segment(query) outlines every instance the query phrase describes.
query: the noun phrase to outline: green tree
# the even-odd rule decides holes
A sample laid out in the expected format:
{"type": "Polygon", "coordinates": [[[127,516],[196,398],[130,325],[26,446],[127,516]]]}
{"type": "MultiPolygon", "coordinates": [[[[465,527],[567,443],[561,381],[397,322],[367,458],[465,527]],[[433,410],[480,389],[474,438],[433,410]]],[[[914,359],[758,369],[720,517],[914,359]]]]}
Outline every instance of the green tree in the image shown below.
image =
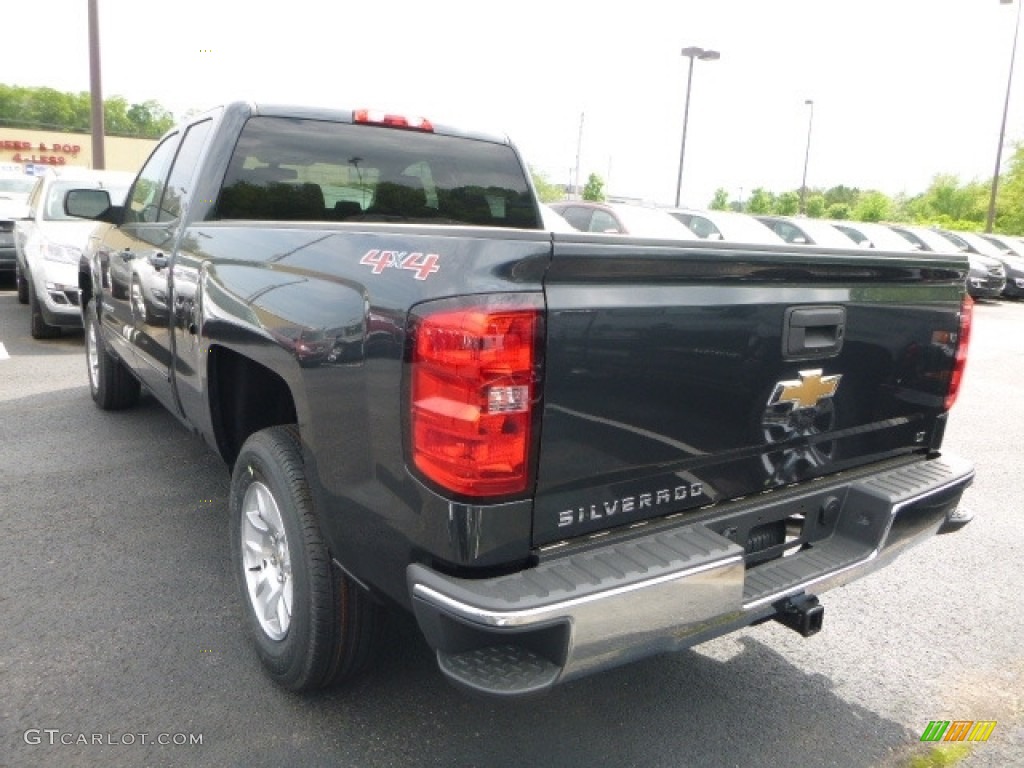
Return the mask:
{"type": "Polygon", "coordinates": [[[806,215],[812,218],[823,218],[826,210],[824,194],[811,194],[806,199],[806,215]]]}
{"type": "MultiPolygon", "coordinates": [[[[0,84],[0,125],[77,132],[88,132],[91,124],[91,100],[88,92],[68,93],[44,87],[25,87],[0,84]]],[[[104,101],[104,125],[106,134],[157,138],[173,125],[174,117],[156,101],[150,100],[137,104],[130,104],[123,97],[114,96],[104,101]]]]}
{"type": "Polygon", "coordinates": [[[852,217],[858,221],[875,222],[890,220],[893,207],[892,202],[888,196],[878,191],[872,190],[861,193],[853,210],[852,217]]]}
{"type": "Polygon", "coordinates": [[[753,190],[750,197],[747,202],[746,208],[747,212],[754,214],[767,214],[771,213],[774,207],[774,195],[764,188],[758,187],[753,190]]]}
{"type": "Polygon", "coordinates": [[[709,205],[710,210],[729,210],[730,206],[728,192],[723,188],[717,188],[709,205]]]}
{"type": "Polygon", "coordinates": [[[74,114],[68,94],[62,93],[50,88],[38,88],[30,105],[32,119],[43,125],[56,126],[73,125],[74,114]]]}
{"type": "Polygon", "coordinates": [[[601,202],[605,200],[604,185],[603,179],[595,173],[590,173],[582,194],[583,199],[588,201],[601,202]]]}
{"type": "Polygon", "coordinates": [[[91,100],[88,92],[83,91],[76,94],[69,94],[73,113],[73,129],[83,132],[89,132],[91,124],[91,100]]]}
{"type": "Polygon", "coordinates": [[[126,134],[131,132],[131,122],[127,115],[129,106],[126,99],[118,95],[104,101],[104,116],[105,130],[112,134],[126,134]]]}
{"type": "Polygon", "coordinates": [[[981,225],[987,213],[987,186],[976,182],[961,184],[957,176],[949,174],[938,174],[933,179],[929,187],[915,203],[914,210],[918,219],[953,227],[956,222],[971,222],[981,225]]]}
{"type": "Polygon", "coordinates": [[[1024,235],[1024,141],[1016,145],[1014,153],[1008,162],[1006,172],[1001,175],[997,201],[996,230],[1002,233],[1024,235]]]}
{"type": "Polygon", "coordinates": [[[910,214],[909,207],[910,199],[904,193],[900,193],[891,198],[891,207],[887,221],[892,222],[912,222],[912,217],[910,214]]]}
{"type": "Polygon", "coordinates": [[[140,104],[133,104],[128,108],[126,116],[134,132],[145,135],[160,135],[167,131],[174,123],[173,116],[155,100],[149,100],[140,104]]]}
{"type": "Polygon", "coordinates": [[[830,205],[826,208],[825,213],[826,218],[836,220],[847,220],[851,218],[851,208],[849,204],[837,202],[830,205]]]}
{"type": "Polygon", "coordinates": [[[851,209],[855,206],[860,193],[859,189],[847,187],[843,185],[839,185],[829,189],[824,192],[825,204],[826,210],[836,204],[845,204],[851,209]]]}
{"type": "Polygon", "coordinates": [[[559,201],[565,198],[565,193],[563,188],[550,182],[546,174],[530,166],[530,171],[532,180],[538,196],[541,201],[547,203],[559,201]]]}
{"type": "Polygon", "coordinates": [[[792,191],[788,191],[777,196],[774,201],[773,209],[776,214],[786,216],[791,216],[796,215],[799,211],[800,198],[798,193],[792,191]]]}

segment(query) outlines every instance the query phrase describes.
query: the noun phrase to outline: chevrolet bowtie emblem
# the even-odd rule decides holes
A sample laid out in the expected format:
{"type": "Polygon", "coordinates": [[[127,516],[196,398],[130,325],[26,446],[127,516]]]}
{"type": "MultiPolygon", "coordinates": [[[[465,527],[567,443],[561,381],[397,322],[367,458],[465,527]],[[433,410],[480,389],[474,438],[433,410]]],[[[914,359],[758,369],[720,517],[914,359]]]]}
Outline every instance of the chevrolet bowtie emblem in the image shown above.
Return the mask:
{"type": "Polygon", "coordinates": [[[814,408],[823,399],[833,397],[840,383],[841,375],[824,376],[821,369],[798,372],[801,379],[778,382],[768,403],[769,406],[787,403],[792,403],[795,409],[803,409],[814,408]]]}

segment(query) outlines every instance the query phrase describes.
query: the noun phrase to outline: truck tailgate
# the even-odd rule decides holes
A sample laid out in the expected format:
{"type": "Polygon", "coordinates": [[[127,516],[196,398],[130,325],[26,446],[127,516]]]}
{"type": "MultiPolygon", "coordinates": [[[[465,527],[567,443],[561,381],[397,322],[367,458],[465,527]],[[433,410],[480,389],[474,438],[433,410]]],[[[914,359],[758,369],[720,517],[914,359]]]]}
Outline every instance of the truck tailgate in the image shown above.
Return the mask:
{"type": "Polygon", "coordinates": [[[700,508],[907,453],[934,450],[941,441],[945,398],[953,365],[966,266],[955,258],[713,244],[680,245],[583,235],[556,239],[545,288],[548,316],[544,405],[533,535],[537,546],[700,508]]]}

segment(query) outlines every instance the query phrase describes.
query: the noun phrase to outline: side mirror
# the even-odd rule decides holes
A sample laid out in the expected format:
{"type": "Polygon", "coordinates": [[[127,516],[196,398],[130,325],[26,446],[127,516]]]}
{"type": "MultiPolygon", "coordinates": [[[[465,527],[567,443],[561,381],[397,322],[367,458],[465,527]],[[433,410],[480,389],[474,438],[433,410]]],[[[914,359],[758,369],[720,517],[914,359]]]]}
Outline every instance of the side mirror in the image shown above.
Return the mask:
{"type": "Polygon", "coordinates": [[[792,238],[789,242],[796,244],[804,245],[808,244],[807,238],[801,235],[799,235],[792,238]]]}
{"type": "Polygon", "coordinates": [[[66,192],[64,200],[64,210],[67,215],[79,218],[98,220],[111,209],[111,201],[108,190],[103,189],[77,189],[66,192]]]}

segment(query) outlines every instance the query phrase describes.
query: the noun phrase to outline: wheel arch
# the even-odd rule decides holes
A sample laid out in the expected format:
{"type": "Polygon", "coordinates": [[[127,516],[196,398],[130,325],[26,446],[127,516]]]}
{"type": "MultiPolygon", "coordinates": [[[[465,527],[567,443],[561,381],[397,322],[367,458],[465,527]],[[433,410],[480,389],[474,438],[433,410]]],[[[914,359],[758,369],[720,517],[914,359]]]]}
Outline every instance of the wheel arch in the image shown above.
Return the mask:
{"type": "Polygon", "coordinates": [[[211,424],[217,448],[224,461],[232,468],[245,441],[253,433],[272,426],[298,424],[296,401],[290,385],[280,374],[263,364],[233,349],[213,344],[209,349],[207,370],[211,424]]]}

